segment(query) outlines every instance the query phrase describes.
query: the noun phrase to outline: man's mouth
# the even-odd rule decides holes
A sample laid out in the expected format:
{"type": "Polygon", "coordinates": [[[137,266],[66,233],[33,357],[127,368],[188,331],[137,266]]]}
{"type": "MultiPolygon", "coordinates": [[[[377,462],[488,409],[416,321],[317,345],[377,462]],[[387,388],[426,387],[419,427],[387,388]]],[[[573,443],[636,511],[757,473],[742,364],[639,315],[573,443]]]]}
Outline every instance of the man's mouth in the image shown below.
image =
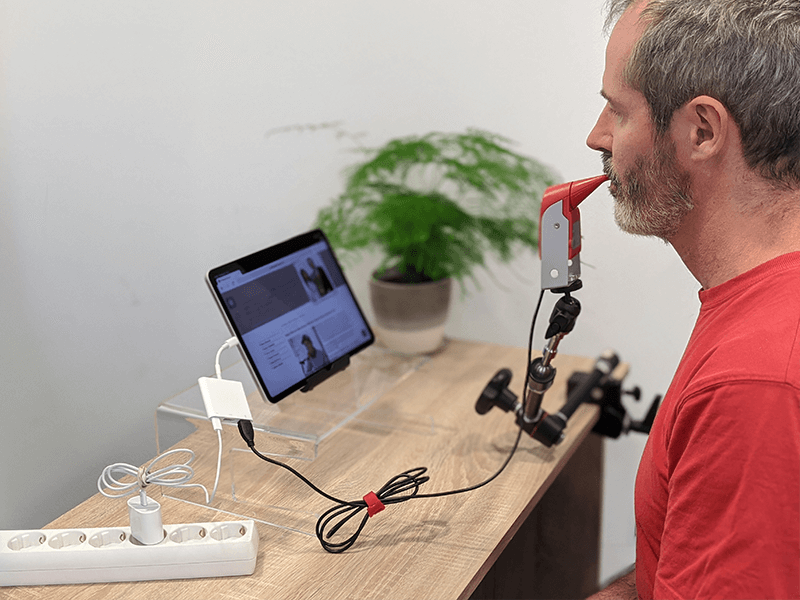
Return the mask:
{"type": "Polygon", "coordinates": [[[609,179],[609,193],[616,198],[617,190],[618,192],[619,181],[611,163],[611,154],[607,152],[603,152],[602,155],[603,172],[609,179]]]}

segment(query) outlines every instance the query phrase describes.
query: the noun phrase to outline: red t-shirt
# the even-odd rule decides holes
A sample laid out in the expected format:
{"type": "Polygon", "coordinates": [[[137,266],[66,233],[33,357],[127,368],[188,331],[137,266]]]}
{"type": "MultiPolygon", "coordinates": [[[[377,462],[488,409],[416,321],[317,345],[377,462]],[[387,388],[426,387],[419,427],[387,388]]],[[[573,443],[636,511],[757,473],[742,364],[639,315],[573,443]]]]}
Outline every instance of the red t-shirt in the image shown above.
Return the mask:
{"type": "Polygon", "coordinates": [[[687,348],[654,423],[639,466],[635,494],[637,533],[636,581],[639,598],[704,598],[735,599],[800,598],[800,251],[779,257],[716,287],[700,292],[701,310],[687,348]]]}

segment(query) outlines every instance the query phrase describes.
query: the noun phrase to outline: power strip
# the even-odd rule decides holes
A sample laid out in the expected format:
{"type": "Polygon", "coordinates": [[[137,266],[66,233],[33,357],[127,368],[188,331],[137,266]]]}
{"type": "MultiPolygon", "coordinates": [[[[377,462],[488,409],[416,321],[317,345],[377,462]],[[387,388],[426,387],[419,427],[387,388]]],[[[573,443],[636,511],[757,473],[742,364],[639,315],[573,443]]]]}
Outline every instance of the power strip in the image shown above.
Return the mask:
{"type": "Polygon", "coordinates": [[[130,527],[23,530],[0,531],[0,586],[63,584],[152,580],[249,575],[255,570],[259,538],[253,520],[239,521],[164,525],[164,539],[156,545],[144,545],[130,536],[130,527]]]}

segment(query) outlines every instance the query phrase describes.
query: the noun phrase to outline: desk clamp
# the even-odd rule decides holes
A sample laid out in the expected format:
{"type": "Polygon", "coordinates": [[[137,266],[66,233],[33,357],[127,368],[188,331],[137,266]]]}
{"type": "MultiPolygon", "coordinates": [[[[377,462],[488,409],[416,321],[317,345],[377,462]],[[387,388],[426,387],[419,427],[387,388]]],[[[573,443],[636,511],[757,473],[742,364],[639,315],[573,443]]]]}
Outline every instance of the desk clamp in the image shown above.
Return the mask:
{"type": "Polygon", "coordinates": [[[567,401],[556,414],[548,414],[541,407],[544,394],[551,387],[556,375],[556,368],[551,364],[561,339],[573,329],[581,309],[580,302],[570,294],[581,288],[583,283],[578,279],[567,287],[551,290],[563,294],[553,309],[545,336],[547,341],[542,355],[529,364],[524,404],[519,401],[517,395],[507,389],[513,375],[509,368],[500,369],[489,382],[475,404],[476,411],[480,414],[485,414],[494,407],[515,415],[517,424],[534,439],[549,447],[562,441],[568,420],[579,406],[585,402],[597,404],[601,407],[600,417],[592,431],[608,437],[617,438],[620,434],[635,431],[647,434],[650,430],[662,396],[656,396],[643,420],[632,420],[621,402],[622,395],[627,394],[632,396],[638,401],[641,395],[639,388],[623,392],[621,380],[614,377],[613,373],[619,362],[618,356],[612,351],[606,351],[598,357],[591,372],[576,372],[569,379],[567,401]]]}

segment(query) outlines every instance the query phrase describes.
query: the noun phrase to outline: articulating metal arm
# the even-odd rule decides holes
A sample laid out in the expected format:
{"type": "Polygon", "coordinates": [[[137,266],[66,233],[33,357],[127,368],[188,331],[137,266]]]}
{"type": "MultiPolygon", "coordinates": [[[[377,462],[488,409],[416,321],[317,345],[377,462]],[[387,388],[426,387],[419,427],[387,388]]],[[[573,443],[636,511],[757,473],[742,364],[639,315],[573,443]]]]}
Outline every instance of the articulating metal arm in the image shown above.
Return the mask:
{"type": "Polygon", "coordinates": [[[580,303],[569,293],[580,287],[580,280],[568,289],[553,290],[564,294],[557,302],[552,312],[546,335],[547,341],[542,355],[529,364],[525,400],[521,403],[516,395],[508,389],[513,373],[507,368],[497,372],[476,402],[475,409],[480,414],[485,414],[495,406],[506,412],[513,412],[519,426],[536,440],[549,447],[562,441],[568,420],[582,403],[591,402],[601,405],[601,417],[593,431],[616,439],[622,432],[637,431],[648,434],[661,398],[656,397],[643,421],[632,421],[621,403],[621,381],[614,378],[612,374],[620,359],[610,350],[598,357],[591,373],[576,373],[570,378],[567,401],[559,411],[551,415],[541,409],[543,396],[552,385],[556,375],[556,369],[551,365],[561,339],[573,329],[580,310],[580,303]]]}

